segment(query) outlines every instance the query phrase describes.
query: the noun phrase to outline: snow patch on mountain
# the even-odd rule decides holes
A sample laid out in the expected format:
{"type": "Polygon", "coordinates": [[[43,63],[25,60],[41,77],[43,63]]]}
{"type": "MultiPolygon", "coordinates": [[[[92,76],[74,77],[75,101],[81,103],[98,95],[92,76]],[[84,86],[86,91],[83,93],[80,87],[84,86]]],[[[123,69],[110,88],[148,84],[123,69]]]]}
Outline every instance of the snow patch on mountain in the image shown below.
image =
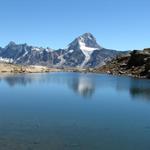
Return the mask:
{"type": "Polygon", "coordinates": [[[61,55],[57,58],[60,59],[60,62],[56,65],[61,66],[65,63],[66,60],[63,58],[65,56],[63,55],[61,55]]]}
{"type": "Polygon", "coordinates": [[[98,48],[88,47],[87,47],[85,43],[81,40],[79,41],[80,49],[84,51],[88,51],[91,52],[92,50],[92,52],[98,48]]]}
{"type": "Polygon", "coordinates": [[[45,51],[48,52],[52,52],[52,49],[48,48],[46,48],[45,51]]]}
{"type": "Polygon", "coordinates": [[[69,50],[69,53],[73,53],[74,50],[69,50]]]}
{"type": "Polygon", "coordinates": [[[15,63],[20,60],[28,54],[28,53],[27,49],[26,51],[21,57],[17,58],[17,61],[16,59],[15,63]]]}
{"type": "Polygon", "coordinates": [[[4,58],[0,57],[0,62],[11,63],[13,63],[13,59],[8,58],[4,58]]]}
{"type": "Polygon", "coordinates": [[[32,48],[32,51],[41,51],[41,49],[36,47],[32,48]]]}
{"type": "Polygon", "coordinates": [[[94,51],[99,49],[97,48],[89,47],[88,48],[84,42],[84,40],[82,37],[79,42],[80,48],[80,49],[85,56],[85,58],[82,64],[81,63],[81,67],[83,67],[87,64],[91,57],[91,55],[93,52],[94,51]]]}

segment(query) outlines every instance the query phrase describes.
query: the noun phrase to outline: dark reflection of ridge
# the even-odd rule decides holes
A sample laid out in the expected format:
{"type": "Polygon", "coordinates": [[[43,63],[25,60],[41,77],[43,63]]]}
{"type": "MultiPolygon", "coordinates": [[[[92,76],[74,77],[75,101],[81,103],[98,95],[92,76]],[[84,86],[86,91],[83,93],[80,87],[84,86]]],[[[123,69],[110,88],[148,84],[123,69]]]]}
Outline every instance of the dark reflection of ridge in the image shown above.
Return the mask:
{"type": "Polygon", "coordinates": [[[133,98],[142,97],[143,100],[146,100],[150,102],[150,82],[147,80],[138,80],[132,79],[130,83],[130,90],[129,88],[130,92],[130,93],[133,98]]]}
{"type": "Polygon", "coordinates": [[[14,87],[16,85],[26,86],[28,84],[32,84],[30,83],[34,80],[31,78],[31,76],[23,74],[14,74],[16,75],[10,74],[5,74],[0,76],[0,80],[4,80],[10,87],[14,87]]]}
{"type": "Polygon", "coordinates": [[[150,102],[150,82],[149,80],[145,80],[130,78],[124,78],[120,77],[122,78],[117,78],[116,83],[116,89],[119,91],[129,91],[130,95],[131,95],[132,99],[136,99],[136,101],[138,97],[139,98],[141,99],[141,97],[143,101],[145,100],[150,102]]]}
{"type": "Polygon", "coordinates": [[[14,76],[10,77],[11,76],[7,77],[6,76],[5,81],[11,86],[15,86],[17,81],[17,85],[18,84],[25,86],[29,83],[30,83],[33,81],[29,78],[24,77],[26,76],[20,76],[19,78],[17,77],[12,77],[14,76]]]}
{"type": "Polygon", "coordinates": [[[95,90],[95,86],[93,81],[92,83],[92,80],[89,80],[91,79],[85,76],[81,76],[81,77],[76,78],[73,80],[72,81],[69,85],[70,87],[71,88],[76,92],[80,94],[82,96],[86,98],[88,98],[92,97],[93,94],[95,90]]]}

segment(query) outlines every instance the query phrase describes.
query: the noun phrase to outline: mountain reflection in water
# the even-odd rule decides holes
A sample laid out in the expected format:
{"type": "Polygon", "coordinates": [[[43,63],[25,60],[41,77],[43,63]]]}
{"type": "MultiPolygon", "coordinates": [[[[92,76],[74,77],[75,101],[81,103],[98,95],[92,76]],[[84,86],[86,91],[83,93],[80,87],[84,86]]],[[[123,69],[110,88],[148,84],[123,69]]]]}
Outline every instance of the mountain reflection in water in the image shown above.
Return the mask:
{"type": "Polygon", "coordinates": [[[61,76],[55,76],[52,74],[18,74],[4,74],[0,76],[0,81],[4,80],[10,87],[18,86],[16,85],[26,86],[35,82],[51,83],[62,84],[67,84],[69,88],[73,90],[76,94],[77,93],[82,96],[87,98],[92,96],[95,90],[95,86],[93,81],[88,77],[84,75],[77,76],[77,77],[65,78],[60,75],[61,76]]]}
{"type": "Polygon", "coordinates": [[[150,82],[149,82],[146,80],[142,80],[142,83],[141,80],[134,80],[132,79],[131,81],[130,92],[133,98],[142,97],[143,100],[147,100],[150,101],[150,82]]]}
{"type": "Polygon", "coordinates": [[[7,74],[0,75],[0,82],[5,81],[10,87],[19,86],[26,86],[30,84],[37,83],[53,84],[62,85],[67,85],[71,90],[85,98],[91,98],[94,93],[95,93],[97,89],[100,89],[102,92],[104,88],[110,88],[115,89],[118,91],[127,91],[131,95],[132,99],[142,98],[144,100],[150,101],[150,81],[148,80],[144,80],[136,79],[125,77],[119,77],[104,75],[90,74],[70,73],[45,73],[41,74],[11,74],[7,75],[7,74]]]}
{"type": "Polygon", "coordinates": [[[131,94],[132,99],[136,99],[137,100],[138,98],[142,98],[142,100],[145,100],[150,102],[150,81],[145,79],[138,79],[123,77],[125,78],[117,78],[116,83],[117,83],[116,86],[118,91],[127,91],[128,89],[130,96],[131,94]]]}
{"type": "Polygon", "coordinates": [[[69,87],[73,89],[74,91],[78,93],[84,97],[91,97],[93,94],[95,90],[95,86],[93,81],[89,78],[87,77],[82,76],[78,78],[77,78],[73,80],[72,81],[70,85],[69,83],[69,87]]]}

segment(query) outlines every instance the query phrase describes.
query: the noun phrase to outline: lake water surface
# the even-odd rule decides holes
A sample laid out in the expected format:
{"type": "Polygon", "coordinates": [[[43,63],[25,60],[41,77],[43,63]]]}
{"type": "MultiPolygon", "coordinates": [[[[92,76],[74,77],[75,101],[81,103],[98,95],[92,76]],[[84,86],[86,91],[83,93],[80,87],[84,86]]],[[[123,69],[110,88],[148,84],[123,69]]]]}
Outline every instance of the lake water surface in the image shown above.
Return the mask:
{"type": "Polygon", "coordinates": [[[46,73],[42,74],[34,74],[0,75],[0,150],[150,150],[150,80],[142,80],[125,77],[118,77],[106,75],[92,74],[68,73],[46,73]]]}

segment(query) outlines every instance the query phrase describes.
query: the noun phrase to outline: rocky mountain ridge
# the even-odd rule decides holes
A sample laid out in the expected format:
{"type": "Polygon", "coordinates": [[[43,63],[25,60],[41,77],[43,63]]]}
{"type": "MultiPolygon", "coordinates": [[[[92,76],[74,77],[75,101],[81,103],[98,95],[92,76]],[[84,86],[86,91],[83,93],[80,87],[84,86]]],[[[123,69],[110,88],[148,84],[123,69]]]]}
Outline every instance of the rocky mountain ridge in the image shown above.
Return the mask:
{"type": "Polygon", "coordinates": [[[7,62],[15,64],[28,65],[39,65],[51,67],[78,67],[82,68],[95,67],[101,66],[105,64],[109,61],[115,58],[122,53],[118,51],[114,50],[106,49],[100,46],[97,42],[95,37],[90,33],[85,33],[74,40],[69,44],[67,48],[55,50],[50,48],[46,48],[30,46],[26,44],[17,44],[13,42],[10,42],[6,47],[2,48],[0,48],[0,61],[3,62],[7,62]]]}

